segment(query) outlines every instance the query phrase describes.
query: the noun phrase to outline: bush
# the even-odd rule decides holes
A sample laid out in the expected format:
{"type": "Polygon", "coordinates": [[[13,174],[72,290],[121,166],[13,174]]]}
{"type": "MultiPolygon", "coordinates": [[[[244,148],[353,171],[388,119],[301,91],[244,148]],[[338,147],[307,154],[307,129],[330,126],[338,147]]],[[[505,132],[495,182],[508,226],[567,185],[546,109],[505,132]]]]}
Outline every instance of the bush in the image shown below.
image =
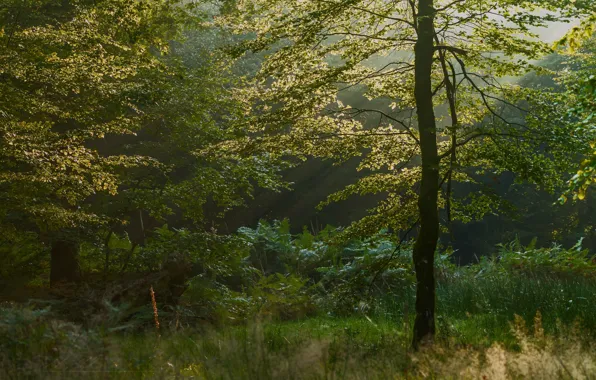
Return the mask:
{"type": "Polygon", "coordinates": [[[263,315],[284,320],[301,318],[310,315],[314,314],[315,307],[309,293],[308,284],[308,280],[294,275],[283,275],[278,273],[270,276],[263,276],[250,290],[251,297],[255,307],[254,312],[255,315],[263,315]]]}
{"type": "Polygon", "coordinates": [[[590,257],[588,249],[582,249],[582,239],[570,249],[565,249],[561,245],[555,244],[551,247],[547,248],[536,248],[536,238],[527,247],[523,247],[517,239],[509,244],[500,244],[497,261],[504,270],[511,270],[539,274],[583,276],[581,277],[594,278],[596,275],[596,259],[590,257]]]}
{"type": "Polygon", "coordinates": [[[94,357],[101,347],[101,340],[98,334],[87,332],[77,325],[56,319],[56,315],[50,312],[50,308],[39,309],[24,307],[8,307],[4,305],[0,310],[0,360],[5,370],[23,374],[30,370],[34,372],[27,375],[37,378],[43,377],[43,373],[48,373],[57,368],[77,370],[81,367],[80,360],[82,356],[94,357]]]}

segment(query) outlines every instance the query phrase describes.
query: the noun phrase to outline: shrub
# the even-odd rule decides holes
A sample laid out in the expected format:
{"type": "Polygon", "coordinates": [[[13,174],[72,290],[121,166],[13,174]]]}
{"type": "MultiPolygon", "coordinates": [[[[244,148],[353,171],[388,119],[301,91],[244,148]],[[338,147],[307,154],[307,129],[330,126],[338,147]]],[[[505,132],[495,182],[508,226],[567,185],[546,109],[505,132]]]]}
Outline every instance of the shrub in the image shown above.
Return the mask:
{"type": "Polygon", "coordinates": [[[596,275],[596,259],[590,257],[588,249],[582,249],[582,238],[571,249],[566,249],[557,244],[547,248],[536,248],[536,238],[527,247],[523,247],[517,239],[508,244],[499,244],[498,261],[504,270],[513,270],[538,274],[561,275],[577,275],[592,278],[596,275]]]}

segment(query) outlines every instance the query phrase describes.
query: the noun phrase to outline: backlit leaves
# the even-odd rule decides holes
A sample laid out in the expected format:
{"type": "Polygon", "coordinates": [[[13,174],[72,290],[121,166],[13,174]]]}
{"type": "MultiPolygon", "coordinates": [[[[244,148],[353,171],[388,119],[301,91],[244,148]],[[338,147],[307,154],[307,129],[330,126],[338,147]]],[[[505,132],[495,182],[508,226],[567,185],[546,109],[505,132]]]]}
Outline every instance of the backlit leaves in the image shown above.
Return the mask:
{"type": "MultiPolygon", "coordinates": [[[[344,190],[330,196],[329,201],[340,201],[354,194],[383,193],[386,197],[370,216],[355,224],[363,226],[360,231],[389,226],[398,230],[407,229],[416,218],[415,205],[419,182],[418,171],[419,155],[413,95],[413,48],[417,38],[414,2],[399,2],[346,0],[315,1],[305,0],[246,0],[239,3],[238,12],[219,21],[250,37],[236,52],[265,51],[268,55],[246,96],[253,102],[253,112],[248,123],[253,136],[244,143],[254,151],[262,150],[276,155],[313,156],[344,162],[353,157],[361,157],[359,168],[365,177],[344,190]],[[354,100],[359,93],[367,100],[354,100]]],[[[553,76],[554,72],[534,63],[552,51],[552,47],[530,31],[530,27],[545,27],[554,21],[567,21],[591,11],[590,5],[553,1],[474,0],[462,2],[435,1],[436,49],[432,81],[439,133],[443,206],[451,202],[462,210],[452,215],[465,221],[479,217],[499,207],[492,194],[479,194],[474,201],[453,203],[445,189],[451,181],[474,182],[472,173],[490,171],[497,175],[510,171],[517,173],[517,180],[531,183],[552,192],[562,185],[561,173],[568,172],[590,134],[571,135],[569,119],[559,117],[570,101],[552,88],[526,88],[511,81],[530,73],[540,76],[553,76]],[[454,108],[457,118],[447,110],[449,85],[455,91],[454,108]]]]}

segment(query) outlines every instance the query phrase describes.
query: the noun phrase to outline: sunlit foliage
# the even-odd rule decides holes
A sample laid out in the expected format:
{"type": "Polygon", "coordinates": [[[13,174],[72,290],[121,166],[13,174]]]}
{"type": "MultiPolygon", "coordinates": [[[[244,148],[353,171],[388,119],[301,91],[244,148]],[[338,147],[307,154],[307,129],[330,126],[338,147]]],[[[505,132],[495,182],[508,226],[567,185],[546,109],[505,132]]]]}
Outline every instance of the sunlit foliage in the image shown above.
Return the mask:
{"type": "Polygon", "coordinates": [[[181,210],[185,217],[199,223],[204,220],[203,207],[211,200],[223,211],[240,204],[256,184],[275,189],[277,166],[269,165],[266,157],[259,156],[243,159],[227,154],[222,147],[217,154],[205,153],[204,149],[242,134],[234,126],[245,114],[241,101],[233,97],[231,90],[236,85],[225,57],[207,45],[193,52],[183,41],[207,37],[209,33],[202,25],[208,8],[196,3],[154,0],[140,2],[119,0],[62,2],[51,0],[29,2],[7,0],[0,2],[0,119],[0,186],[2,193],[0,208],[3,230],[33,230],[45,236],[99,226],[109,229],[126,224],[132,213],[144,211],[159,219],[181,210]]]}
{"type": "MultiPolygon", "coordinates": [[[[383,193],[386,197],[369,215],[352,226],[354,232],[367,235],[383,227],[404,231],[417,220],[416,202],[420,177],[419,136],[413,90],[415,69],[413,57],[417,23],[415,2],[353,1],[242,1],[236,18],[221,20],[239,33],[254,33],[255,38],[245,43],[244,50],[266,51],[269,55],[246,96],[253,100],[255,113],[247,128],[253,135],[236,148],[266,151],[276,155],[315,156],[343,162],[353,157],[361,157],[359,169],[369,174],[353,185],[329,197],[329,201],[340,201],[354,194],[383,193]],[[369,100],[369,107],[345,103],[345,93],[361,90],[369,100]]],[[[586,152],[587,143],[594,137],[592,130],[577,131],[566,116],[568,107],[567,96],[558,89],[519,86],[514,79],[531,72],[541,75],[555,75],[535,62],[552,52],[551,45],[539,39],[529,28],[539,28],[554,20],[568,20],[587,11],[583,8],[557,2],[523,3],[504,1],[447,1],[435,3],[435,49],[432,78],[437,119],[441,187],[439,200],[445,226],[455,219],[468,221],[499,210],[500,199],[482,184],[482,175],[497,175],[508,171],[516,173],[518,182],[524,181],[549,191],[563,188],[565,174],[572,170],[577,153],[586,152]],[[466,194],[454,193],[455,183],[475,184],[476,191],[466,194]]]]}

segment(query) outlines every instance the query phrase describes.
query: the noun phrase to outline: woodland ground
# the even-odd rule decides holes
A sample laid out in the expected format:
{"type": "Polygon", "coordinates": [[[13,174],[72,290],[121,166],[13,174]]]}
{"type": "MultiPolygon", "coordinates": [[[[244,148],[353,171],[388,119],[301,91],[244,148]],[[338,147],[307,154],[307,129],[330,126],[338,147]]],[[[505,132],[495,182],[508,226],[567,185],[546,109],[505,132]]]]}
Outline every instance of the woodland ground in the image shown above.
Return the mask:
{"type": "MultiPolygon", "coordinates": [[[[426,378],[515,379],[519,378],[566,379],[596,379],[596,261],[579,243],[568,249],[559,246],[537,247],[535,240],[525,247],[517,241],[500,246],[493,255],[468,266],[456,266],[448,253],[437,253],[435,268],[437,279],[437,335],[435,344],[414,352],[410,349],[415,289],[410,248],[395,245],[383,234],[338,245],[330,243],[333,232],[291,235],[285,222],[261,223],[257,229],[244,229],[233,239],[204,246],[204,235],[162,229],[154,240],[134,256],[158,264],[173,247],[184,247],[205,272],[188,280],[189,285],[175,307],[168,308],[163,302],[165,288],[155,281],[159,329],[155,325],[154,310],[147,283],[160,272],[138,273],[142,286],[133,288],[134,272],[119,275],[110,280],[102,276],[102,249],[84,248],[86,281],[74,290],[66,288],[61,291],[49,289],[43,270],[27,284],[12,281],[13,293],[5,286],[0,294],[0,379],[119,379],[124,378],[147,379],[180,378],[211,379],[363,379],[426,378]],[[117,300],[108,288],[136,289],[117,300]]],[[[130,252],[130,247],[121,240],[111,242],[114,255],[130,252]]],[[[141,260],[135,267],[143,268],[141,260]]]]}
{"type": "MultiPolygon", "coordinates": [[[[158,331],[150,322],[140,327],[120,326],[107,314],[93,326],[83,327],[60,318],[60,301],[31,301],[27,304],[4,303],[0,311],[0,379],[61,379],[65,378],[106,379],[134,378],[143,379],[179,378],[212,379],[350,379],[445,378],[498,379],[502,378],[587,379],[596,377],[596,310],[591,306],[596,292],[596,281],[589,278],[533,273],[502,273],[439,282],[439,311],[438,322],[439,332],[436,344],[416,352],[409,349],[413,299],[410,293],[376,300],[377,305],[368,312],[364,307],[350,315],[321,314],[284,321],[266,312],[241,323],[191,324],[165,313],[158,331]]],[[[148,322],[152,316],[150,306],[145,312],[148,322]]]]}

